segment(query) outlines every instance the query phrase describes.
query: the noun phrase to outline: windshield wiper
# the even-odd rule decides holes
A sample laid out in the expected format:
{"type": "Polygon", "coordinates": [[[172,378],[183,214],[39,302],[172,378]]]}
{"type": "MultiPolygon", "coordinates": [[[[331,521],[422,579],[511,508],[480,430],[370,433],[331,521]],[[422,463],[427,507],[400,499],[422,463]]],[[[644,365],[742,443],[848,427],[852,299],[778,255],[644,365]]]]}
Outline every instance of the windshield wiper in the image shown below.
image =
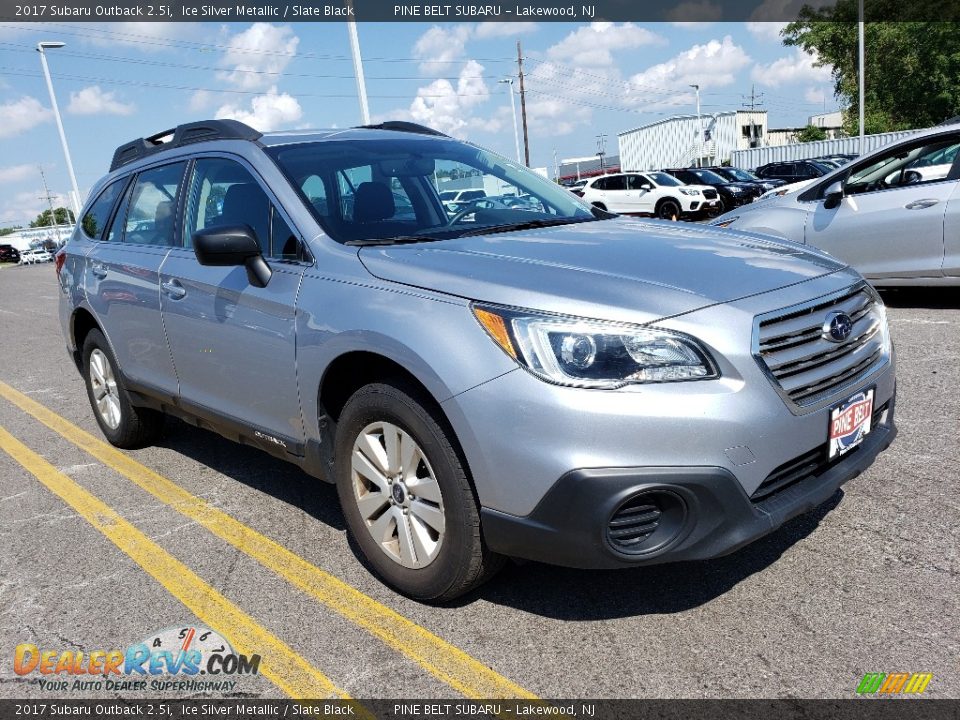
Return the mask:
{"type": "Polygon", "coordinates": [[[516,223],[489,226],[473,229],[461,234],[459,237],[468,237],[540,228],[594,221],[597,218],[563,218],[561,219],[538,219],[516,223]]]}
{"type": "Polygon", "coordinates": [[[403,235],[385,238],[375,238],[361,239],[345,241],[343,245],[352,246],[386,246],[438,241],[442,239],[428,236],[403,235]]]}

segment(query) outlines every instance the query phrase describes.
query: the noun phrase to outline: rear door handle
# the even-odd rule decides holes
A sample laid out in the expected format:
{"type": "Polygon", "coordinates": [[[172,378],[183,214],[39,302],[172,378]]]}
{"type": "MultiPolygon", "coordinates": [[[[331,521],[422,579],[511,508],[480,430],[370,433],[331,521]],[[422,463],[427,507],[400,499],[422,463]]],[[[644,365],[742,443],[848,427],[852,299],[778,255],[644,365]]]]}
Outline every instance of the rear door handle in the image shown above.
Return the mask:
{"type": "Polygon", "coordinates": [[[91,270],[92,274],[98,278],[103,279],[108,275],[106,268],[102,265],[96,264],[91,266],[91,270]]]}
{"type": "Polygon", "coordinates": [[[186,289],[176,280],[170,280],[161,284],[162,291],[172,299],[177,300],[182,299],[186,294],[186,289]]]}
{"type": "Polygon", "coordinates": [[[922,209],[934,206],[934,205],[938,204],[939,200],[935,198],[928,198],[914,201],[904,206],[907,209],[922,209]]]}

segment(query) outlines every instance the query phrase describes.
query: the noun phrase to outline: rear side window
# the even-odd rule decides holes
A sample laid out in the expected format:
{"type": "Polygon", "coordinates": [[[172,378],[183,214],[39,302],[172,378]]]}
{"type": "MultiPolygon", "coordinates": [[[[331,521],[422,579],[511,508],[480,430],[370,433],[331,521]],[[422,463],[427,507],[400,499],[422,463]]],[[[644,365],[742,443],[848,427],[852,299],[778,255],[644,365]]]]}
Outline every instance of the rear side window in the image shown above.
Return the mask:
{"type": "Polygon", "coordinates": [[[621,175],[622,176],[611,176],[607,178],[603,189],[613,191],[626,190],[626,177],[621,175]]]}
{"type": "Polygon", "coordinates": [[[146,170],[138,174],[132,190],[124,227],[123,242],[136,244],[169,246],[178,245],[175,234],[175,227],[179,190],[186,163],[180,162],[146,170]]]}
{"type": "Polygon", "coordinates": [[[126,183],[126,178],[113,181],[100,194],[81,219],[81,227],[84,234],[91,239],[97,239],[101,238],[114,206],[126,183]]]}

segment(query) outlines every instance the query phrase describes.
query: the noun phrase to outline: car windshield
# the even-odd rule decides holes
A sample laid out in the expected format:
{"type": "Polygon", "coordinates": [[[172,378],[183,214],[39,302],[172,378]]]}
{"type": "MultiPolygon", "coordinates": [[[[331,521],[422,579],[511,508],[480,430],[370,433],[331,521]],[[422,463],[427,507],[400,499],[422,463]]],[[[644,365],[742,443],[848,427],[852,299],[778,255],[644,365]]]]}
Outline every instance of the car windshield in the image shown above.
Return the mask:
{"type": "Polygon", "coordinates": [[[701,169],[694,169],[690,171],[699,178],[703,182],[707,184],[722,184],[728,182],[728,181],[712,171],[701,169]]]}
{"type": "Polygon", "coordinates": [[[517,228],[597,220],[589,206],[553,182],[521,165],[481,148],[448,138],[413,134],[409,137],[330,140],[269,147],[267,151],[300,193],[304,202],[327,233],[338,242],[348,243],[429,241],[517,228]]]}
{"type": "Polygon", "coordinates": [[[758,177],[744,170],[737,168],[725,168],[723,172],[732,179],[739,181],[750,182],[754,182],[759,180],[758,177]]]}
{"type": "Polygon", "coordinates": [[[657,185],[664,186],[681,186],[685,184],[669,174],[660,172],[656,172],[652,173],[648,173],[648,177],[652,179],[657,185]]]}

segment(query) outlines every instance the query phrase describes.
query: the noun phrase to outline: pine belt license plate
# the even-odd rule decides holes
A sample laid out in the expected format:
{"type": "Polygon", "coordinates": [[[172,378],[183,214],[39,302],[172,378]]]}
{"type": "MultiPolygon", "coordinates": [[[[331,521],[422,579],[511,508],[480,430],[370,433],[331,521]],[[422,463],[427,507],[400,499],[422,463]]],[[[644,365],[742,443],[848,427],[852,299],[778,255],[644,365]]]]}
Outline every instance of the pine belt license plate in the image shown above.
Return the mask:
{"type": "Polygon", "coordinates": [[[831,410],[829,430],[829,459],[833,459],[847,452],[860,444],[866,435],[871,431],[874,395],[874,388],[859,392],[831,410]]]}

